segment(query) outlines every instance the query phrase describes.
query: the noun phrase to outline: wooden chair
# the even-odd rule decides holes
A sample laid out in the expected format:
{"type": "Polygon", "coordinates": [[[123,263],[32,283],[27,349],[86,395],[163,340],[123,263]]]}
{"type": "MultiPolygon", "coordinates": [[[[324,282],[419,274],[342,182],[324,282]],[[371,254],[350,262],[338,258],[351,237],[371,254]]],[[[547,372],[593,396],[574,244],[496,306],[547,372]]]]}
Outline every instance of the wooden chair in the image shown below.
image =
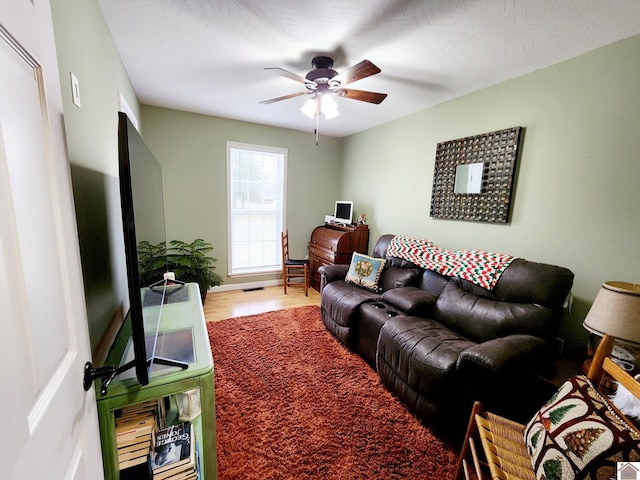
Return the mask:
{"type": "Polygon", "coordinates": [[[294,285],[304,285],[305,292],[305,296],[308,296],[309,280],[309,264],[308,260],[297,260],[289,258],[288,230],[281,233],[282,245],[282,271],[283,277],[284,293],[287,294],[287,287],[294,285]],[[302,278],[302,282],[298,281],[302,278]]]}
{"type": "MultiPolygon", "coordinates": [[[[476,402],[473,407],[464,441],[458,461],[454,478],[455,480],[476,478],[480,480],[484,478],[511,480],[536,479],[524,441],[523,432],[526,426],[483,410],[481,402],[476,402]]],[[[607,375],[629,390],[636,397],[640,398],[640,384],[610,358],[615,338],[606,335],[599,344],[586,377],[601,391],[606,388],[603,378],[607,375]]],[[[615,407],[611,405],[619,416],[626,419],[615,407]]]]}

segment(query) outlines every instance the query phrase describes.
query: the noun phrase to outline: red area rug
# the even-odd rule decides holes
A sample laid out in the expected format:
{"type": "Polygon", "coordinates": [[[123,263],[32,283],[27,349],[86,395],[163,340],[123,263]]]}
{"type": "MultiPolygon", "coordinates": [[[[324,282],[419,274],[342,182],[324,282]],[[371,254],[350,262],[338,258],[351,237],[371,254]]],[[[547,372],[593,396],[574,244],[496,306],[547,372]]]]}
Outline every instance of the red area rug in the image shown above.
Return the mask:
{"type": "Polygon", "coordinates": [[[319,307],[310,306],[212,322],[208,326],[215,367],[218,470],[220,480],[235,479],[447,479],[453,477],[457,455],[453,448],[437,438],[412,415],[380,382],[377,373],[358,356],[345,348],[326,330],[321,320],[319,307]]]}

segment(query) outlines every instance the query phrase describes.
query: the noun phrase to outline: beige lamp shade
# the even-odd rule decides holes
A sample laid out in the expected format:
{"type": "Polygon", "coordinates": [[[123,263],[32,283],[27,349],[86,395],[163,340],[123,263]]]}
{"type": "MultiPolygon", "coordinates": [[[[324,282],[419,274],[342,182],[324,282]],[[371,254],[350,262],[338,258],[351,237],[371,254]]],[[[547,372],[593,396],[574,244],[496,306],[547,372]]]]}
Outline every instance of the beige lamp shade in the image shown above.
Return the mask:
{"type": "Polygon", "coordinates": [[[584,321],[583,326],[591,332],[601,336],[608,335],[622,342],[634,344],[640,344],[640,284],[612,281],[604,283],[584,321]]]}

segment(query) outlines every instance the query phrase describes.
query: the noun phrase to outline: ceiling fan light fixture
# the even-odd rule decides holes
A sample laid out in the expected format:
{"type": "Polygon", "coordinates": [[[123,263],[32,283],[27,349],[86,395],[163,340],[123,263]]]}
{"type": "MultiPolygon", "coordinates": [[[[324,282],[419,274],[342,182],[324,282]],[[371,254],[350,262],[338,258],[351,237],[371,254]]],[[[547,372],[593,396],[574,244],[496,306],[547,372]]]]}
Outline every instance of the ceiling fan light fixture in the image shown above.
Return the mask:
{"type": "Polygon", "coordinates": [[[329,120],[339,116],[339,112],[337,109],[326,113],[324,113],[326,121],[327,120],[329,120]]]}
{"type": "Polygon", "coordinates": [[[326,120],[328,120],[337,117],[339,113],[335,100],[329,95],[324,95],[319,98],[320,106],[320,112],[324,115],[326,120]]]}
{"type": "Polygon", "coordinates": [[[312,119],[317,115],[318,109],[318,104],[315,98],[309,98],[305,103],[300,109],[301,112],[309,118],[312,119]]]}
{"type": "Polygon", "coordinates": [[[303,114],[309,118],[312,119],[324,114],[325,119],[329,120],[338,116],[339,112],[335,101],[330,94],[311,97],[308,99],[300,109],[303,114]]]}

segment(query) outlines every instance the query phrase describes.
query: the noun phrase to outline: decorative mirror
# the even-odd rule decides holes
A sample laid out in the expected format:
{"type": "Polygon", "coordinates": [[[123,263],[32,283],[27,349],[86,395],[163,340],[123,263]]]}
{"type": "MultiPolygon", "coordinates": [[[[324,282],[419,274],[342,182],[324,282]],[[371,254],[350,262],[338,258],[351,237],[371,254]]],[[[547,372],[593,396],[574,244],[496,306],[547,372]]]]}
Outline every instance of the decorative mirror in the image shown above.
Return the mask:
{"type": "Polygon", "coordinates": [[[480,162],[464,165],[458,165],[456,168],[454,184],[454,193],[459,194],[463,193],[476,194],[482,193],[482,184],[484,167],[484,163],[480,162]]]}
{"type": "Polygon", "coordinates": [[[522,126],[439,143],[437,147],[430,215],[436,218],[502,223],[508,223],[511,206],[511,199],[515,178],[516,162],[518,154],[522,126]]]}

